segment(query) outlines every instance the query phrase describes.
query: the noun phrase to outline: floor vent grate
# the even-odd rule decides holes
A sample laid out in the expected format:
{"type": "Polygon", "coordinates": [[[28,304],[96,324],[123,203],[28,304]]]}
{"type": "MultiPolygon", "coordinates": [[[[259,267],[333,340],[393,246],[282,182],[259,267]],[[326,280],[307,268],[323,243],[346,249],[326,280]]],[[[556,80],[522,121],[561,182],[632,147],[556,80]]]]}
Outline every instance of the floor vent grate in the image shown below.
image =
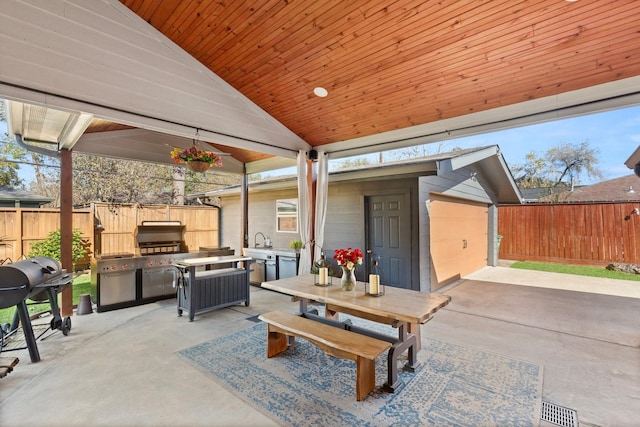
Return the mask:
{"type": "Polygon", "coordinates": [[[543,401],[542,404],[541,420],[565,427],[578,427],[577,412],[571,409],[547,402],[543,401]]]}

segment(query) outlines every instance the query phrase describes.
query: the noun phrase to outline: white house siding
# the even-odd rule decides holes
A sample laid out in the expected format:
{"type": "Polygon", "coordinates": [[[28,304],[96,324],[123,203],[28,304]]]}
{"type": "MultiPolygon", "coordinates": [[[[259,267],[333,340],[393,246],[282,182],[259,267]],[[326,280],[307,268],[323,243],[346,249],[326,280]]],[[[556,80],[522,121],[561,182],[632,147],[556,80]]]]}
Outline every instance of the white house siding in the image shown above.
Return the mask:
{"type": "MultiPolygon", "coordinates": [[[[409,193],[412,198],[412,211],[415,211],[415,199],[417,192],[417,180],[414,178],[334,182],[329,184],[328,202],[324,246],[328,259],[333,258],[334,249],[352,247],[365,251],[365,196],[399,193],[409,193]]],[[[274,247],[279,248],[289,248],[289,242],[300,238],[298,234],[276,232],[275,211],[275,200],[280,199],[297,198],[297,189],[293,188],[288,190],[249,191],[249,245],[253,246],[255,233],[260,232],[272,238],[274,247]]],[[[241,241],[240,206],[240,195],[221,196],[222,245],[239,250],[241,241]]],[[[412,214],[412,239],[409,243],[413,253],[411,276],[417,290],[419,284],[417,263],[415,257],[418,248],[417,215],[412,214]]],[[[261,242],[261,236],[257,240],[261,242]]]]}
{"type": "MultiPolygon", "coordinates": [[[[495,242],[497,218],[496,205],[497,196],[483,179],[479,170],[472,165],[461,169],[439,175],[419,176],[415,174],[403,176],[350,180],[334,177],[329,186],[324,248],[329,259],[333,256],[333,251],[338,248],[355,247],[365,250],[365,196],[408,193],[411,201],[411,237],[412,269],[411,274],[412,288],[426,292],[433,291],[431,284],[430,229],[429,205],[432,192],[446,196],[487,204],[487,265],[495,265],[495,242]]],[[[267,190],[259,191],[249,189],[249,243],[253,246],[255,233],[259,231],[272,238],[275,247],[288,247],[289,240],[298,239],[298,235],[275,232],[275,199],[297,198],[296,182],[292,180],[291,189],[267,190]]],[[[240,202],[239,195],[226,195],[221,197],[222,245],[230,246],[238,251],[241,245],[240,202]]]]}
{"type": "MultiPolygon", "coordinates": [[[[248,200],[249,211],[248,216],[248,229],[249,245],[253,247],[255,234],[259,232],[272,238],[274,248],[289,248],[289,242],[300,238],[299,233],[286,233],[276,232],[276,199],[297,199],[297,188],[292,189],[263,191],[249,191],[248,200]]],[[[239,254],[242,248],[240,198],[239,194],[221,197],[222,246],[230,246],[239,254]]],[[[263,244],[262,237],[258,237],[258,243],[263,244]]]]}

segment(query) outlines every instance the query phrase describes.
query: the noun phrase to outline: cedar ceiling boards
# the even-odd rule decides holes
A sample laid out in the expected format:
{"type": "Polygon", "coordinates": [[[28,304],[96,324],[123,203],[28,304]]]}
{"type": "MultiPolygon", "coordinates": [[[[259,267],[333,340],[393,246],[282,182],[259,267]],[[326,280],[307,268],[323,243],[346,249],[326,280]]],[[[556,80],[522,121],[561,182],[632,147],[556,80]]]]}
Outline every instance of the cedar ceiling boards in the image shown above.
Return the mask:
{"type": "MultiPolygon", "coordinates": [[[[350,1],[282,0],[242,1],[185,0],[179,1],[135,0],[55,1],[12,0],[11,7],[0,8],[0,96],[65,109],[88,112],[99,119],[191,139],[197,127],[201,138],[246,164],[258,164],[267,171],[270,156],[292,159],[296,151],[312,147],[329,152],[332,158],[409,146],[626,106],[640,104],[640,2],[630,0],[569,2],[562,0],[444,0],[350,1]],[[324,99],[312,95],[315,86],[324,86],[330,94],[324,99]]],[[[104,122],[90,125],[89,132],[105,129],[104,122]]]]}

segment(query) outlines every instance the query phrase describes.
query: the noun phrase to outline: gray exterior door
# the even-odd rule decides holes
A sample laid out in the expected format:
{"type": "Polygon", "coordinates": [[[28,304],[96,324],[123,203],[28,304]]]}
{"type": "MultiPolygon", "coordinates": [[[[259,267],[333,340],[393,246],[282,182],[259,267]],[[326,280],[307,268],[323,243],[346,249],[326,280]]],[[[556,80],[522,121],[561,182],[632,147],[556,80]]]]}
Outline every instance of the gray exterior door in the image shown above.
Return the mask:
{"type": "Polygon", "coordinates": [[[367,222],[368,226],[367,239],[367,252],[371,252],[367,258],[367,273],[371,263],[370,255],[379,257],[382,270],[382,283],[386,286],[412,289],[411,270],[411,237],[410,198],[408,194],[398,194],[371,196],[367,197],[367,222]]]}

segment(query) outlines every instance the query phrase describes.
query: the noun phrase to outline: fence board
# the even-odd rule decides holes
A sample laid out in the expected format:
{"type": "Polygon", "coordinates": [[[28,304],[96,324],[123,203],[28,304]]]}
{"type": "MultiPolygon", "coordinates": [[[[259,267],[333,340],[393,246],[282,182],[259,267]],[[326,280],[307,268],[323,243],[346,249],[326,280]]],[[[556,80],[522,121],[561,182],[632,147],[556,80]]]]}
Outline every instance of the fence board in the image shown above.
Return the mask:
{"type": "MultiPolygon", "coordinates": [[[[73,229],[81,229],[83,238],[88,241],[90,253],[76,265],[80,268],[88,267],[91,256],[109,253],[139,253],[135,239],[136,228],[145,220],[180,220],[185,226],[185,244],[190,252],[198,252],[200,247],[217,247],[219,243],[219,212],[217,208],[201,206],[131,205],[118,205],[102,203],[96,203],[89,209],[73,210],[73,229]]],[[[5,261],[14,262],[28,255],[34,242],[43,240],[52,231],[59,229],[60,225],[59,209],[21,208],[0,208],[0,264],[5,261]]]]}
{"type": "Polygon", "coordinates": [[[505,259],[592,265],[605,265],[611,263],[639,263],[640,225],[640,216],[632,214],[638,203],[602,203],[600,204],[576,204],[503,206],[499,207],[498,222],[498,233],[502,235],[499,257],[505,259]]]}

